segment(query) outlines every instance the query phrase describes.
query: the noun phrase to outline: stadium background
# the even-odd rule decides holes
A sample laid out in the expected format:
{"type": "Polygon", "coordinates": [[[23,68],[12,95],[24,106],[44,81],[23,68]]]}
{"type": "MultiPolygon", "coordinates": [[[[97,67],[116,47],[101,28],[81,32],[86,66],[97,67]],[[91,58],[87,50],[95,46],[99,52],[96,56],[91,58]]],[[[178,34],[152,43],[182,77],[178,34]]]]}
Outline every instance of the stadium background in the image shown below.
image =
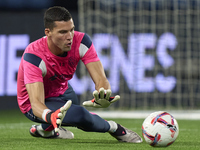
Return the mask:
{"type": "MultiPolygon", "coordinates": [[[[79,1],[75,0],[68,2],[60,0],[43,0],[42,2],[38,0],[30,1],[32,0],[10,0],[6,1],[0,0],[0,17],[1,21],[0,32],[0,110],[7,109],[17,109],[16,94],[16,82],[17,70],[20,59],[24,49],[27,44],[43,36],[44,36],[43,18],[44,10],[51,6],[58,5],[66,7],[71,13],[77,30],[88,33],[92,38],[112,87],[114,94],[119,94],[122,99],[106,110],[148,110],[153,109],[184,110],[192,110],[199,109],[199,72],[200,58],[199,47],[200,7],[200,0],[108,0],[81,0],[79,1]]],[[[80,102],[92,98],[91,92],[94,90],[94,86],[89,78],[87,73],[82,63],[80,63],[75,76],[71,83],[75,90],[79,94],[80,102]]]]}

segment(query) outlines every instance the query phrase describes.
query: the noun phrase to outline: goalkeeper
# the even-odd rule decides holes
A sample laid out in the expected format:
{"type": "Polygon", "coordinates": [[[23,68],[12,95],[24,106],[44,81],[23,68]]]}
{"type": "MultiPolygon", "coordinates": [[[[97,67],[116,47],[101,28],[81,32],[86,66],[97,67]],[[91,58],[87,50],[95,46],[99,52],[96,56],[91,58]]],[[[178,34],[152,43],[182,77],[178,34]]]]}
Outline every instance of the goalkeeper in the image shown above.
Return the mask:
{"type": "MultiPolygon", "coordinates": [[[[141,143],[142,141],[141,137],[136,133],[130,130],[129,130],[113,121],[106,121],[97,115],[89,112],[83,107],[79,105],[78,99],[72,87],[68,82],[73,76],[80,59],[84,63],[91,77],[95,84],[95,91],[93,92],[94,100],[84,101],[83,105],[91,107],[102,108],[108,107],[112,103],[120,99],[119,95],[111,97],[110,85],[106,77],[101,63],[97,55],[93,44],[88,35],[74,30],[75,27],[70,13],[63,7],[54,6],[45,11],[44,18],[45,36],[29,44],[25,50],[19,67],[17,83],[17,98],[19,107],[28,119],[41,124],[39,125],[33,125],[30,129],[30,134],[35,137],[71,139],[74,138],[73,133],[60,126],[73,126],[85,131],[100,132],[108,132],[119,141],[135,143],[141,143]]],[[[78,82],[76,86],[81,86],[78,82]]]]}

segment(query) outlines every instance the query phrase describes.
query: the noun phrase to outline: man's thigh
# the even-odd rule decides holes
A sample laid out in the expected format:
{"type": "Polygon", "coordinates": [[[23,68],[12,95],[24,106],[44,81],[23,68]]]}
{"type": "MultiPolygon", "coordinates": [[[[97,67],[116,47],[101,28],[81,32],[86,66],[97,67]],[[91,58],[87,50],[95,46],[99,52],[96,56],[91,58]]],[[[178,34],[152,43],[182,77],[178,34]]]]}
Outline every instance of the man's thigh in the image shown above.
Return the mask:
{"type": "Polygon", "coordinates": [[[63,95],[61,95],[58,97],[65,101],[70,100],[72,101],[72,104],[79,105],[80,103],[76,94],[71,85],[68,83],[68,88],[63,95]]]}

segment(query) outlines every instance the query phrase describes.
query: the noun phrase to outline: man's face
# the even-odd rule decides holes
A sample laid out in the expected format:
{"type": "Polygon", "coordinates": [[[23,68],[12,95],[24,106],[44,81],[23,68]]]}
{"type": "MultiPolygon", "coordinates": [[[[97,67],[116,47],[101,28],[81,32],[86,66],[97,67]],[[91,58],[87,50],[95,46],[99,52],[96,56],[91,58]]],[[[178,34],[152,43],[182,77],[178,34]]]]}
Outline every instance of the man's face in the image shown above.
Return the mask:
{"type": "Polygon", "coordinates": [[[46,29],[44,30],[49,30],[48,34],[46,34],[49,39],[50,39],[50,44],[49,42],[50,49],[53,48],[55,48],[57,52],[55,53],[61,54],[65,52],[67,52],[71,50],[72,43],[74,34],[74,24],[72,19],[68,20],[70,21],[55,21],[55,26],[52,30],[46,29]]]}

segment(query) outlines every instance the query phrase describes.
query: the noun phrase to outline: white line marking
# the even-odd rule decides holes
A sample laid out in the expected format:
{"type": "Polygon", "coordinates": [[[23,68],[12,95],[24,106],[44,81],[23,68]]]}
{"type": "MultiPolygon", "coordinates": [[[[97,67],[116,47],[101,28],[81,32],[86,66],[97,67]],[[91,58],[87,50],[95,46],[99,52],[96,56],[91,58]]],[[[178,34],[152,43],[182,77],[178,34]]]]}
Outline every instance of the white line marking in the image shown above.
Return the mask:
{"type": "MultiPolygon", "coordinates": [[[[119,118],[136,119],[144,119],[150,114],[159,110],[154,110],[150,111],[91,111],[96,114],[103,118],[119,118]]],[[[182,111],[166,110],[162,110],[171,114],[175,119],[190,120],[200,120],[200,111],[198,110],[194,111],[186,110],[182,111]]]]}

